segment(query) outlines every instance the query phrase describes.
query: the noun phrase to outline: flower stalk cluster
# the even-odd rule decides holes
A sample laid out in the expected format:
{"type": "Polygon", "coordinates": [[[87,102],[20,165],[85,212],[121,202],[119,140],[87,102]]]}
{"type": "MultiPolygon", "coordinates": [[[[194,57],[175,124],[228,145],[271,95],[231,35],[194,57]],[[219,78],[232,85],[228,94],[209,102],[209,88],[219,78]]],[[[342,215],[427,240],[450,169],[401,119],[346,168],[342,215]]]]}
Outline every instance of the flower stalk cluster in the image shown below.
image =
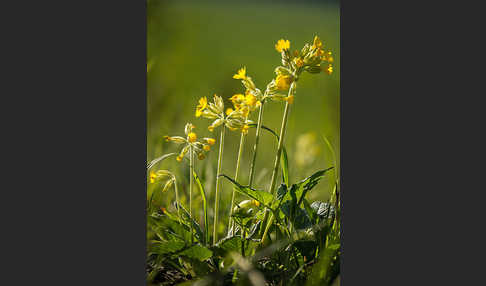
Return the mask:
{"type": "MultiPolygon", "coordinates": [[[[210,146],[215,144],[215,139],[211,138],[202,138],[202,142],[197,141],[197,134],[192,130],[196,127],[191,123],[187,123],[185,126],[185,132],[186,138],[179,136],[166,136],[164,137],[167,142],[172,142],[178,144],[185,144],[179,154],[175,159],[180,162],[183,160],[184,156],[189,155],[190,184],[189,193],[189,215],[191,219],[193,219],[192,212],[192,200],[193,184],[194,180],[193,176],[194,172],[194,158],[195,154],[201,161],[205,158],[205,154],[210,150],[210,146]]],[[[192,223],[190,223],[191,233],[191,243],[194,240],[193,227],[192,223]]],[[[178,209],[179,212],[179,206],[178,209]]]]}
{"type": "MultiPolygon", "coordinates": [[[[246,67],[242,67],[233,75],[233,79],[240,80],[245,90],[228,98],[232,106],[225,109],[223,98],[214,94],[212,102],[209,102],[206,96],[200,98],[196,107],[195,114],[197,118],[202,117],[212,121],[207,127],[210,132],[214,132],[215,128],[221,127],[220,134],[218,160],[214,200],[213,245],[218,242],[218,222],[221,185],[221,173],[226,129],[240,132],[240,139],[237,156],[234,181],[238,181],[242,154],[251,121],[250,117],[254,111],[258,110],[258,115],[252,159],[250,163],[249,179],[249,187],[253,184],[259,140],[263,123],[263,112],[265,103],[269,100],[280,102],[286,102],[282,120],[278,145],[268,192],[274,194],[279,165],[285,138],[290,107],[294,103],[298,81],[303,72],[307,72],[311,74],[323,73],[332,74],[333,70],[332,64],[334,60],[331,51],[324,49],[322,41],[316,36],[311,44],[307,44],[299,51],[290,52],[290,41],[282,39],[276,43],[275,48],[281,55],[281,65],[275,68],[275,78],[268,83],[264,92],[257,88],[251,77],[247,73],[246,67]]],[[[185,137],[179,136],[165,136],[166,141],[184,145],[176,159],[180,162],[189,153],[190,171],[189,212],[192,219],[192,197],[194,166],[193,156],[197,156],[200,160],[204,159],[206,154],[217,141],[212,138],[203,138],[199,141],[192,124],[188,123],[185,127],[185,137]]],[[[228,236],[234,235],[235,224],[232,218],[233,214],[249,206],[259,206],[259,201],[249,200],[238,203],[235,202],[235,190],[233,189],[229,211],[228,236]]],[[[263,244],[273,219],[273,215],[266,225],[267,215],[265,214],[259,233],[263,244]]],[[[161,173],[150,173],[151,182],[162,176],[167,176],[167,173],[159,171],[161,173]]],[[[172,175],[163,190],[167,190],[175,182],[175,176],[172,175]]],[[[191,236],[193,241],[193,232],[191,223],[191,236]]],[[[176,199],[178,202],[178,196],[176,187],[176,199]]]]}

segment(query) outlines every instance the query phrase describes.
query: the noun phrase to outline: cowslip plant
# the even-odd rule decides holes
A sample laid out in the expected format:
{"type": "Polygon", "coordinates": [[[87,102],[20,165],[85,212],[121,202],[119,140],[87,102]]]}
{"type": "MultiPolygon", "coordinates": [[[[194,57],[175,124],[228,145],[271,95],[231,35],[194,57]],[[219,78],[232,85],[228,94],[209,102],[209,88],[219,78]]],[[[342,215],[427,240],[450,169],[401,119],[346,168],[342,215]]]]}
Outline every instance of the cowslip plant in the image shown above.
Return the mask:
{"type": "Polygon", "coordinates": [[[219,207],[219,197],[221,185],[220,182],[220,177],[222,165],[224,145],[225,127],[233,131],[239,130],[243,133],[247,133],[249,127],[248,127],[247,122],[248,110],[243,108],[238,108],[234,110],[228,109],[225,113],[223,99],[215,94],[213,97],[213,102],[208,104],[206,96],[200,99],[195,113],[196,117],[202,116],[208,119],[214,120],[211,125],[208,126],[208,130],[212,132],[217,127],[222,126],[220,136],[220,141],[217,172],[215,198],[213,234],[213,245],[217,243],[217,239],[218,235],[217,231],[219,207]]]}
{"type": "MultiPolygon", "coordinates": [[[[204,143],[197,141],[197,135],[192,130],[196,127],[191,123],[186,123],[185,130],[186,138],[179,136],[165,136],[166,142],[173,142],[177,144],[185,144],[180,153],[177,157],[177,161],[181,162],[185,155],[188,154],[190,163],[190,172],[189,205],[189,216],[192,220],[192,200],[193,184],[194,180],[193,176],[194,172],[194,155],[198,155],[198,159],[203,160],[205,157],[205,153],[209,151],[211,145],[215,144],[215,139],[211,138],[204,138],[202,139],[204,143]]],[[[191,242],[194,241],[192,225],[191,223],[191,242]]],[[[179,204],[177,200],[177,208],[179,212],[179,204]]]]}
{"type": "Polygon", "coordinates": [[[290,183],[288,156],[284,144],[290,107],[295,101],[298,80],[305,72],[315,74],[323,72],[330,75],[333,71],[333,57],[330,51],[324,49],[322,41],[316,36],[311,44],[307,44],[299,51],[290,52],[290,40],[280,39],[274,47],[281,56],[281,64],[275,68],[275,76],[262,92],[247,73],[246,67],[242,67],[233,75],[233,79],[240,80],[245,90],[228,98],[232,104],[232,108],[225,108],[223,99],[215,94],[211,103],[205,96],[200,98],[196,107],[195,116],[212,120],[207,129],[212,132],[221,127],[214,196],[212,242],[209,234],[207,201],[202,182],[194,170],[194,155],[202,160],[215,142],[213,138],[205,138],[199,143],[190,122],[185,127],[185,136],[165,136],[166,141],[184,145],[180,152],[163,155],[148,164],[147,169],[173,155],[180,162],[188,154],[190,175],[189,192],[189,211],[180,204],[175,176],[167,170],[150,172],[150,182],[167,178],[163,191],[175,185],[177,217],[165,209],[153,211],[148,217],[148,227],[150,231],[148,246],[148,265],[149,281],[183,281],[192,278],[202,285],[229,284],[234,283],[259,285],[266,282],[270,285],[295,285],[305,283],[309,285],[331,285],[339,274],[340,230],[339,176],[336,171],[336,157],[328,140],[323,137],[332,152],[334,166],[315,172],[301,181],[290,183]],[[266,190],[254,189],[253,184],[256,169],[255,165],[262,131],[268,131],[278,141],[271,179],[266,190]],[[240,137],[234,178],[221,173],[226,129],[239,132],[240,137]],[[218,240],[218,226],[227,222],[219,220],[219,208],[223,177],[232,183],[232,189],[226,236],[218,240]],[[264,105],[269,100],[285,103],[279,134],[263,124],[264,105]],[[247,186],[241,184],[239,174],[246,137],[251,127],[256,128],[247,186]],[[330,170],[334,171],[334,188],[328,201],[309,201],[307,196],[330,170]],[[204,230],[192,216],[192,198],[194,180],[199,190],[203,204],[204,218],[204,230]],[[277,178],[280,167],[282,171],[282,182],[277,188],[277,178]],[[235,193],[245,196],[245,200],[236,203],[235,193]],[[250,118],[258,109],[258,117],[256,125],[250,118]],[[176,279],[170,275],[171,270],[181,274],[176,279]]]}

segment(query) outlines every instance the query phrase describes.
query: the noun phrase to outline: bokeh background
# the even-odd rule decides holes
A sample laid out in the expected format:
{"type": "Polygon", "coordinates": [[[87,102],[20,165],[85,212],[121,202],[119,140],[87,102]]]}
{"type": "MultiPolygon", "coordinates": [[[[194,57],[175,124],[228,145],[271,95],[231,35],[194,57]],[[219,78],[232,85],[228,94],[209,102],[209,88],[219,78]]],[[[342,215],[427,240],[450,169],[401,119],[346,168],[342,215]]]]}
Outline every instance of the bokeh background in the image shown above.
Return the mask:
{"type": "MultiPolygon", "coordinates": [[[[304,73],[300,79],[294,103],[291,108],[285,144],[288,151],[290,168],[290,181],[294,183],[317,171],[334,165],[332,154],[322,136],[328,138],[335,151],[339,168],[340,92],[340,10],[338,1],[239,1],[171,1],[147,0],[147,162],[165,153],[177,152],[181,146],[163,141],[163,135],[184,135],[184,124],[192,122],[199,137],[212,137],[219,140],[219,128],[213,134],[207,130],[209,119],[195,118],[194,113],[198,98],[206,95],[210,100],[215,93],[225,98],[225,107],[230,107],[229,97],[237,93],[244,93],[244,89],[239,80],[232,79],[232,75],[242,66],[246,66],[248,74],[262,91],[275,76],[274,70],[280,63],[280,54],[273,48],[279,38],[290,39],[292,50],[301,49],[306,42],[312,43],[314,35],[319,35],[326,48],[334,52],[334,71],[333,75],[304,73]]],[[[268,189],[277,145],[273,136],[264,132],[260,144],[256,166],[256,189],[268,189]]],[[[206,160],[196,162],[197,173],[203,178],[207,196],[212,210],[214,205],[215,178],[218,146],[214,145],[206,160]]],[[[240,133],[226,132],[223,168],[223,174],[234,175],[240,133]]],[[[188,165],[170,159],[157,165],[156,169],[168,169],[176,174],[180,193],[188,194],[188,165]]],[[[265,105],[264,124],[279,133],[284,107],[283,103],[270,101],[265,105]]],[[[240,177],[242,185],[248,183],[249,163],[254,140],[255,129],[250,129],[243,155],[240,177]]],[[[311,200],[327,200],[332,190],[335,173],[331,172],[309,195],[311,200]]],[[[231,184],[224,179],[220,207],[220,216],[226,220],[229,212],[231,184]]],[[[155,192],[154,202],[167,208],[174,198],[173,192],[163,193],[155,192]]],[[[203,217],[200,197],[195,195],[196,217],[203,217]]],[[[162,183],[148,185],[148,196],[163,187],[162,183]]],[[[185,195],[181,202],[187,206],[185,195]]],[[[251,118],[256,122],[257,112],[251,118]]],[[[210,211],[210,222],[213,215],[210,211]]]]}

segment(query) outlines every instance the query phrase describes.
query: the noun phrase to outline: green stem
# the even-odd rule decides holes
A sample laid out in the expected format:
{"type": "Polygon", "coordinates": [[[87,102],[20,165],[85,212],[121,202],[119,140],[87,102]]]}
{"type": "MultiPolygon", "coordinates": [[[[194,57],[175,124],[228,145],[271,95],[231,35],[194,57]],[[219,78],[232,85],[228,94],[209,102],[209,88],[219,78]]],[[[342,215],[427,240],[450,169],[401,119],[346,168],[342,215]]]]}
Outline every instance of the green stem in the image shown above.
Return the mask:
{"type": "Polygon", "coordinates": [[[179,221],[182,225],[182,222],[180,214],[179,197],[178,193],[177,180],[174,180],[174,185],[176,200],[176,205],[179,221]]]}
{"type": "MultiPolygon", "coordinates": [[[[283,143],[286,131],[287,123],[288,116],[290,108],[290,104],[287,102],[285,106],[280,133],[277,152],[275,160],[269,191],[273,196],[275,191],[275,186],[278,173],[280,158],[283,147],[283,143]]],[[[273,221],[273,213],[269,222],[266,226],[265,230],[261,238],[261,244],[263,244],[271,224],[273,221]]],[[[263,223],[265,223],[267,219],[268,213],[265,213],[264,220],[263,218],[263,223]]],[[[292,86],[289,90],[289,94],[292,90],[292,86]]]]}
{"type": "Polygon", "coordinates": [[[249,186],[252,187],[252,185],[254,177],[255,169],[255,165],[257,154],[257,150],[259,142],[260,134],[262,123],[263,113],[263,109],[265,102],[265,100],[263,100],[260,106],[257,125],[255,142],[253,150],[253,156],[250,167],[249,182],[249,186]]]}
{"type": "Polygon", "coordinates": [[[189,154],[190,158],[190,178],[189,205],[189,213],[191,221],[190,223],[191,237],[191,243],[195,242],[194,241],[193,229],[192,218],[192,198],[193,182],[194,180],[193,175],[194,171],[193,152],[193,148],[194,147],[190,146],[189,154]]]}
{"type": "MultiPolygon", "coordinates": [[[[245,134],[241,133],[239,149],[238,153],[237,162],[234,180],[236,181],[238,180],[238,176],[240,164],[244,143],[245,138],[245,134]]],[[[233,209],[235,197],[235,188],[233,188],[232,194],[232,198],[230,208],[230,212],[228,229],[228,233],[229,235],[233,235],[234,233],[234,229],[233,231],[234,226],[234,222],[232,219],[233,209]],[[231,229],[231,233],[229,233],[230,228],[231,229]]]]}
{"type": "Polygon", "coordinates": [[[224,124],[221,131],[220,140],[219,152],[218,161],[217,173],[216,182],[215,200],[214,217],[213,239],[213,244],[214,246],[217,242],[217,234],[218,220],[219,202],[220,180],[221,169],[223,156],[224,142],[225,127],[224,124]]]}

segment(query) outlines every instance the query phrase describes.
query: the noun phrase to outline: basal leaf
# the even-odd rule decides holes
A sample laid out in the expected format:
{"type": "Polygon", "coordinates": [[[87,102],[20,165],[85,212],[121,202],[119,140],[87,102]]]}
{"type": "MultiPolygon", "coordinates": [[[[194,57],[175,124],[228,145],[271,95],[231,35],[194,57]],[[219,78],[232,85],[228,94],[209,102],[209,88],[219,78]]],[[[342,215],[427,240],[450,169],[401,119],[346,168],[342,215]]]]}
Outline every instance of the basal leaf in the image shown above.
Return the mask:
{"type": "Polygon", "coordinates": [[[190,228],[191,223],[193,228],[193,229],[195,232],[195,236],[198,241],[203,242],[205,238],[204,237],[203,233],[199,225],[194,219],[190,217],[190,215],[184,207],[180,204],[179,203],[179,207],[182,211],[182,217],[183,219],[190,228]]]}
{"type": "Polygon", "coordinates": [[[251,198],[255,199],[263,205],[269,207],[269,204],[272,202],[273,198],[272,194],[269,193],[261,190],[256,190],[247,186],[244,186],[240,184],[228,176],[223,174],[219,175],[222,176],[226,178],[230,181],[236,186],[235,190],[242,194],[246,195],[251,198]]]}
{"type": "Polygon", "coordinates": [[[174,253],[181,250],[186,246],[185,242],[179,241],[171,241],[167,242],[155,242],[151,244],[150,245],[149,252],[161,255],[172,253],[174,253]]]}
{"type": "Polygon", "coordinates": [[[179,253],[179,255],[188,257],[194,259],[198,259],[199,261],[203,261],[210,258],[213,254],[213,252],[209,249],[203,246],[199,245],[194,245],[179,253]]]}
{"type": "Polygon", "coordinates": [[[322,218],[326,218],[329,216],[330,212],[330,204],[319,201],[316,201],[311,204],[311,208],[316,212],[318,216],[322,218]]]}

